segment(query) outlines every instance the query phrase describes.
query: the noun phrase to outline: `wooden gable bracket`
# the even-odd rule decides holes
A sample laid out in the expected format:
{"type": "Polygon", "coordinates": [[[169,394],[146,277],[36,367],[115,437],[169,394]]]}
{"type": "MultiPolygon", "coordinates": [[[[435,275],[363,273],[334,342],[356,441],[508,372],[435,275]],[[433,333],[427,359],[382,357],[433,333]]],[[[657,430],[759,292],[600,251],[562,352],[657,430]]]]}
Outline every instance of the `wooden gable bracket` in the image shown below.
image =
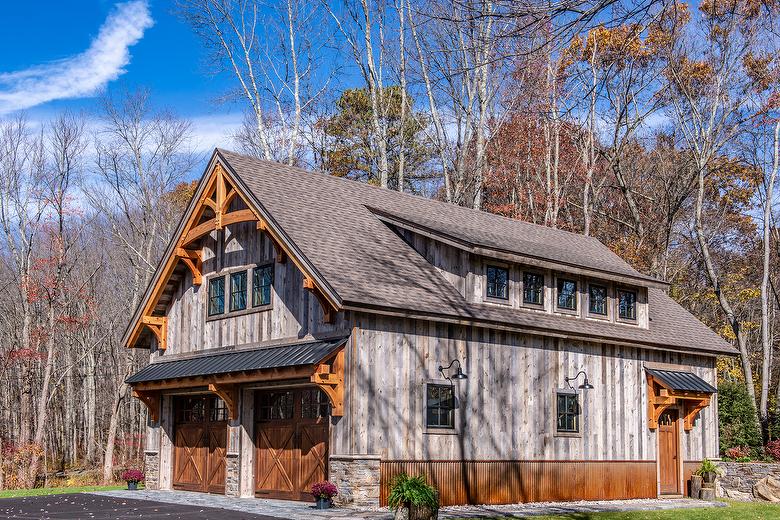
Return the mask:
{"type": "Polygon", "coordinates": [[[344,351],[342,348],[330,361],[321,363],[316,367],[315,372],[311,377],[310,381],[315,384],[327,394],[331,404],[331,415],[340,417],[344,415],[344,351]]]}
{"type": "Polygon", "coordinates": [[[698,416],[700,411],[710,405],[710,398],[703,398],[700,400],[696,400],[690,399],[686,400],[683,413],[684,413],[684,429],[688,431],[692,430],[696,419],[698,416]]]}
{"type": "Polygon", "coordinates": [[[167,317],[143,316],[142,318],[142,322],[146,327],[150,329],[157,339],[158,347],[161,350],[166,350],[167,346],[167,317]]]}
{"type": "Polygon", "coordinates": [[[688,392],[678,392],[664,387],[656,380],[651,375],[647,374],[648,394],[648,423],[649,429],[653,430],[657,429],[659,420],[664,411],[670,407],[676,405],[681,405],[684,422],[684,429],[689,432],[693,427],[699,412],[710,404],[710,396],[707,394],[688,392]]]}
{"type": "Polygon", "coordinates": [[[228,407],[229,415],[231,420],[238,420],[239,416],[239,394],[237,385],[227,384],[209,384],[208,387],[210,392],[214,393],[224,401],[228,407]]]}
{"type": "Polygon", "coordinates": [[[335,320],[337,311],[331,304],[320,289],[317,286],[312,279],[308,277],[304,277],[303,283],[303,287],[316,297],[323,311],[323,321],[326,323],[331,324],[335,323],[335,320]]]}
{"type": "Polygon", "coordinates": [[[160,414],[160,393],[155,391],[151,391],[133,390],[132,395],[144,403],[148,409],[151,420],[156,423],[159,422],[160,414]]]}
{"type": "Polygon", "coordinates": [[[258,220],[257,225],[257,229],[265,234],[271,241],[275,250],[276,260],[277,263],[286,263],[286,254],[284,250],[278,240],[273,237],[269,231],[266,223],[262,220],[258,220]]]}
{"type": "Polygon", "coordinates": [[[177,247],[174,254],[188,266],[192,274],[194,285],[201,285],[202,281],[202,258],[199,250],[190,250],[179,247],[177,247]]]}

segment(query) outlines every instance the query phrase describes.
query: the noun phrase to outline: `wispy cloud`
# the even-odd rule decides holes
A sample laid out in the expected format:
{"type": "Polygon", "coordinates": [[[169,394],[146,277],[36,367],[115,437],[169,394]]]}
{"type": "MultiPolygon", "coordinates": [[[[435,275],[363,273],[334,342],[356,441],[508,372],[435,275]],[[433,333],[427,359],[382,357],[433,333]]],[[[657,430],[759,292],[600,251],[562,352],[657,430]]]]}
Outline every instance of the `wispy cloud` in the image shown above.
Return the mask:
{"type": "Polygon", "coordinates": [[[89,48],[82,53],[57,61],[35,66],[19,71],[7,73],[0,73],[0,114],[8,113],[32,107],[52,100],[92,96],[109,82],[119,77],[130,60],[129,48],[140,40],[145,32],[153,23],[146,0],[135,0],[126,3],[118,4],[102,25],[97,36],[91,43],[89,48]]]}

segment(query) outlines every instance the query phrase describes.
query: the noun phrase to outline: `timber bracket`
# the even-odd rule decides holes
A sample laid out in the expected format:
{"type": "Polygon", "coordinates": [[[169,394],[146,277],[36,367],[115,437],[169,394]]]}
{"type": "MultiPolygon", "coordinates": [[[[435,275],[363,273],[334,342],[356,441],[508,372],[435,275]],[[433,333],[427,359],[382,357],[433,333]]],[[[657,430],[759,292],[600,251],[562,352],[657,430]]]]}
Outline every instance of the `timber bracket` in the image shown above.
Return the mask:
{"type": "Polygon", "coordinates": [[[319,364],[310,379],[310,381],[318,386],[329,397],[331,404],[331,415],[340,417],[344,415],[344,350],[342,349],[330,360],[319,364]]]}
{"type": "Polygon", "coordinates": [[[196,250],[191,250],[180,247],[177,247],[175,251],[176,257],[184,262],[186,266],[190,269],[193,279],[193,284],[199,286],[202,282],[202,259],[200,251],[196,250]]]}
{"type": "Polygon", "coordinates": [[[132,395],[137,398],[145,404],[149,412],[149,415],[153,423],[158,423],[160,418],[160,404],[161,400],[160,396],[160,392],[154,391],[133,390],[132,395]]]}
{"type": "Polygon", "coordinates": [[[319,288],[310,277],[306,276],[303,281],[303,287],[316,297],[323,311],[323,321],[328,324],[333,324],[335,322],[337,311],[319,288]]]}
{"type": "Polygon", "coordinates": [[[156,336],[158,347],[161,350],[166,350],[167,346],[167,317],[147,316],[143,316],[142,323],[156,336]]]}
{"type": "Polygon", "coordinates": [[[658,427],[660,418],[664,411],[673,406],[680,406],[683,420],[684,431],[689,431],[693,429],[696,420],[701,410],[709,406],[711,398],[709,394],[696,392],[686,392],[676,391],[667,387],[651,375],[647,373],[648,397],[648,428],[655,431],[658,427]]]}
{"type": "Polygon", "coordinates": [[[228,409],[230,420],[238,420],[239,416],[239,394],[238,387],[233,384],[208,384],[209,391],[215,394],[225,402],[228,409]]]}

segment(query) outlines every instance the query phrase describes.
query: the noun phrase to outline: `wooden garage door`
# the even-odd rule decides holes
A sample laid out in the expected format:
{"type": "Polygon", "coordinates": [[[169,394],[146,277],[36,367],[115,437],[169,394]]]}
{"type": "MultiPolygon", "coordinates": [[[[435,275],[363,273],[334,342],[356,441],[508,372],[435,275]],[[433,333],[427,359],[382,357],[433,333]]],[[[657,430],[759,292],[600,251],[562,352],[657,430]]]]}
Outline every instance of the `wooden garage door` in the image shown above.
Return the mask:
{"type": "Polygon", "coordinates": [[[255,402],[257,429],[256,447],[257,451],[256,492],[258,496],[299,500],[312,500],[310,493],[311,485],[327,479],[328,442],[329,430],[329,406],[327,396],[317,388],[258,392],[255,402]]]}
{"type": "Polygon", "coordinates": [[[190,396],[186,397],[177,397],[174,402],[176,417],[174,451],[174,488],[178,489],[216,493],[224,493],[225,471],[225,459],[227,439],[227,409],[224,401],[216,397],[206,396],[190,396]]]}

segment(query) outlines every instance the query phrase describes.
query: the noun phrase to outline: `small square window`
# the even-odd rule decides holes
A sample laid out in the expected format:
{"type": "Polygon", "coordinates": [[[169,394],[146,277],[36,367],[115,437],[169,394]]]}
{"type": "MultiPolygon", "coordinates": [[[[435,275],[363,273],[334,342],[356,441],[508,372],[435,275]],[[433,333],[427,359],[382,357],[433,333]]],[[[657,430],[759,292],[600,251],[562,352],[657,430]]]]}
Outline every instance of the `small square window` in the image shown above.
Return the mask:
{"type": "Polygon", "coordinates": [[[523,275],[523,300],[525,304],[543,305],[544,301],[544,276],[536,273],[525,272],[523,275]]]}
{"type": "Polygon", "coordinates": [[[271,290],[273,283],[273,265],[268,265],[266,266],[256,267],[253,271],[252,302],[253,307],[268,305],[271,303],[271,290]]]}
{"type": "Polygon", "coordinates": [[[454,416],[455,404],[453,387],[450,385],[427,384],[426,397],[426,426],[429,428],[454,429],[454,416]]]}
{"type": "Polygon", "coordinates": [[[559,278],[557,282],[557,305],[559,309],[576,310],[577,306],[577,282],[572,280],[564,279],[559,278]]]}
{"type": "Polygon", "coordinates": [[[607,316],[607,291],[606,287],[597,285],[589,285],[589,312],[592,314],[607,316]]]}
{"type": "Polygon", "coordinates": [[[578,394],[573,393],[557,392],[557,423],[556,428],[558,433],[579,433],[580,429],[579,419],[580,413],[580,409],[578,401],[578,394]]]}
{"type": "Polygon", "coordinates": [[[620,319],[632,320],[636,320],[636,293],[632,291],[619,290],[618,293],[618,301],[619,315],[620,319]]]}
{"type": "Polygon", "coordinates": [[[237,311],[246,309],[247,287],[247,274],[246,270],[230,274],[230,312],[237,311]]]}
{"type": "Polygon", "coordinates": [[[487,266],[487,296],[489,297],[503,299],[508,299],[508,284],[509,274],[508,269],[495,266],[487,266]]]}
{"type": "Polygon", "coordinates": [[[224,277],[210,278],[209,285],[209,296],[208,315],[211,316],[218,315],[224,313],[225,280],[224,277]]]}

